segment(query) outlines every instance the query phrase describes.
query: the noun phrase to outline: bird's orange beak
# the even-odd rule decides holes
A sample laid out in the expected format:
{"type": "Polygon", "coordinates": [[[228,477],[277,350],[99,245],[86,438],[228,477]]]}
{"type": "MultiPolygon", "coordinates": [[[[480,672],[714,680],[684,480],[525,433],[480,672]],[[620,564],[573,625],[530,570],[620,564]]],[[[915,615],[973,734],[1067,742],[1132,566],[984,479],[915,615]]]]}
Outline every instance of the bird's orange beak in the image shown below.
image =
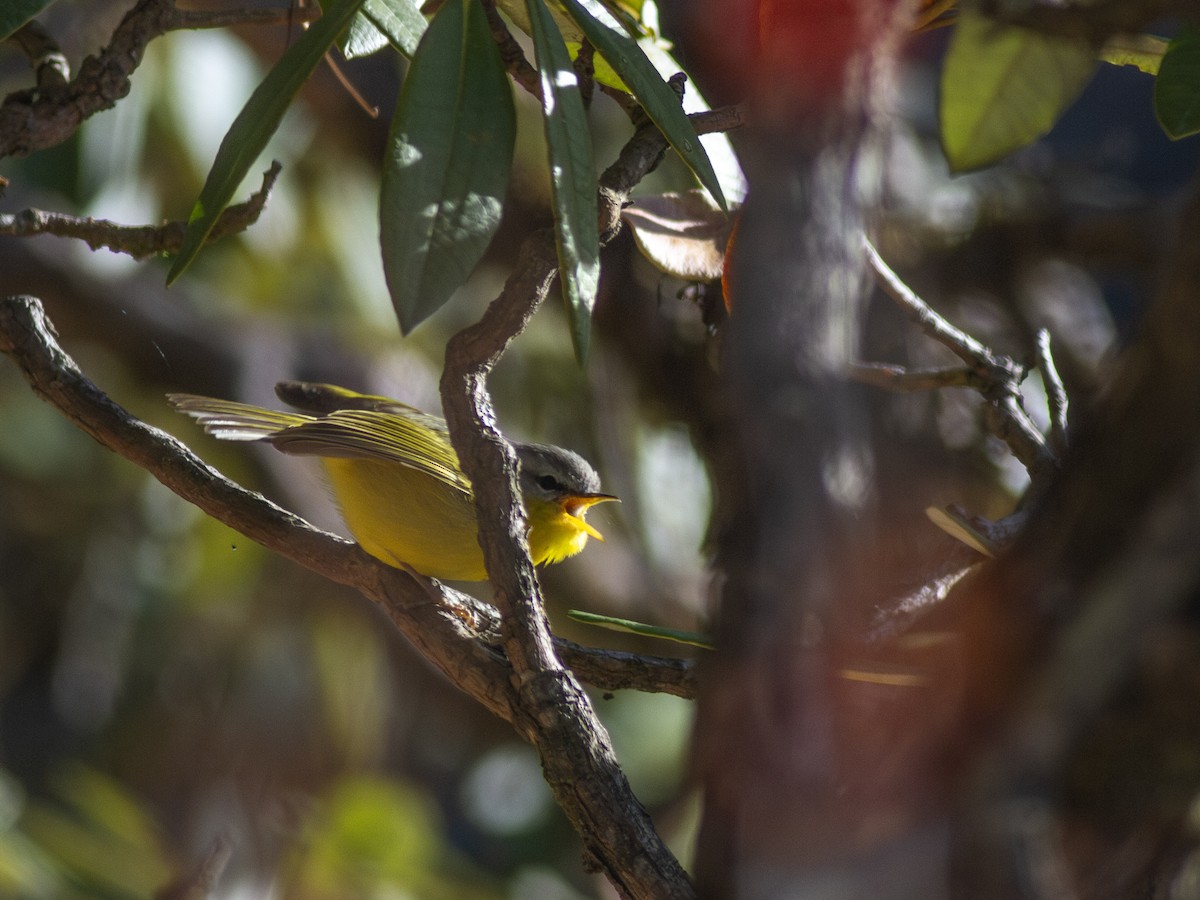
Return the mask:
{"type": "Polygon", "coordinates": [[[590,536],[602,542],[605,538],[592,526],[586,522],[584,515],[587,509],[596,504],[611,501],[619,502],[619,498],[613,495],[601,493],[569,495],[558,501],[564,513],[577,521],[579,528],[590,536]]]}

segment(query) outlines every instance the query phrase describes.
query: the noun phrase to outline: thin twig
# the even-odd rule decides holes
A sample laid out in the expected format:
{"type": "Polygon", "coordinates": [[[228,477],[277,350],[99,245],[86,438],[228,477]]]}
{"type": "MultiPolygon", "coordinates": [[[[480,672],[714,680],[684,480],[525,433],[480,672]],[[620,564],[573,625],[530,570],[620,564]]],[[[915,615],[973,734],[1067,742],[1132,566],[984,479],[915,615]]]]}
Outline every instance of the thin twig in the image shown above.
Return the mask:
{"type": "MultiPolygon", "coordinates": [[[[104,248],[129,255],[136,259],[176,252],[181,248],[187,223],[175,221],[156,226],[127,226],[100,219],[84,218],[34,209],[27,209],[13,214],[0,214],[0,235],[15,236],[30,236],[45,234],[84,240],[93,250],[104,248]]],[[[227,235],[244,231],[258,220],[283,166],[274,161],[263,177],[262,187],[243,203],[228,207],[223,211],[206,242],[211,243],[227,235]]]]}
{"type": "Polygon", "coordinates": [[[496,9],[495,0],[483,0],[482,4],[489,27],[506,69],[514,80],[531,95],[542,101],[542,90],[538,71],[529,62],[522,47],[515,39],[496,9]]]}
{"type": "Polygon", "coordinates": [[[594,46],[585,38],[582,42],[579,50],[573,62],[573,67],[579,88],[581,98],[585,109],[590,107],[593,99],[595,86],[594,71],[594,46]]]}
{"type": "Polygon", "coordinates": [[[908,316],[929,336],[945,346],[972,368],[980,369],[984,375],[990,375],[992,369],[996,370],[993,380],[998,376],[1002,379],[1020,374],[1017,366],[1005,357],[997,357],[981,342],[954,326],[936,312],[899,277],[885,262],[871,243],[864,238],[863,244],[870,265],[879,283],[908,316]]]}
{"type": "Polygon", "coordinates": [[[1066,390],[1053,358],[1049,331],[1043,328],[1038,330],[1035,339],[1038,367],[1045,388],[1050,416],[1050,446],[1060,458],[1068,449],[1068,412],[1069,402],[1066,390]]]}
{"type": "Polygon", "coordinates": [[[1009,357],[995,353],[975,338],[955,327],[931,308],[885,263],[872,244],[864,236],[863,245],[869,263],[879,283],[910,319],[928,335],[948,348],[972,370],[979,381],[977,388],[985,400],[984,421],[989,431],[1004,442],[1029,473],[1034,492],[1038,496],[1058,468],[1058,462],[1042,435],[1023,408],[1020,387],[1026,370],[1009,357]]]}
{"type": "Polygon", "coordinates": [[[324,59],[340,85],[363,111],[372,119],[378,119],[380,114],[378,106],[370,104],[354,85],[338,64],[330,52],[326,52],[324,59]]]}
{"type": "MultiPolygon", "coordinates": [[[[177,9],[173,0],[140,0],[118,26],[108,44],[96,55],[87,57],[82,63],[75,78],[68,83],[13,92],[0,105],[0,157],[21,156],[59,144],[68,139],[87,118],[111,107],[129,92],[131,76],[141,63],[147,44],[171,30],[223,27],[238,24],[276,24],[288,21],[293,14],[288,8],[194,11],[177,9]]],[[[304,10],[299,17],[309,17],[314,11],[304,10]]]]}
{"type": "Polygon", "coordinates": [[[974,370],[962,368],[910,369],[896,365],[873,363],[859,363],[851,366],[848,373],[855,381],[897,393],[908,393],[954,387],[967,387],[979,389],[981,384],[974,370]]]}

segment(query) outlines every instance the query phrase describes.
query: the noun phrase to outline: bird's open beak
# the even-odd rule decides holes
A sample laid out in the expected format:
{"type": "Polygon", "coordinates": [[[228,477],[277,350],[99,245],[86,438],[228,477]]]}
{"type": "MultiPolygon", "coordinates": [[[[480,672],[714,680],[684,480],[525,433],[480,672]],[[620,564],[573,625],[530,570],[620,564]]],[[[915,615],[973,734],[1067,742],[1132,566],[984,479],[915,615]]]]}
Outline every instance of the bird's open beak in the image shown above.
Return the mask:
{"type": "Polygon", "coordinates": [[[592,526],[586,522],[584,515],[587,509],[596,504],[611,501],[620,501],[615,495],[599,493],[566,496],[559,501],[562,509],[568,515],[577,520],[580,528],[590,536],[602,542],[605,538],[592,526]]]}

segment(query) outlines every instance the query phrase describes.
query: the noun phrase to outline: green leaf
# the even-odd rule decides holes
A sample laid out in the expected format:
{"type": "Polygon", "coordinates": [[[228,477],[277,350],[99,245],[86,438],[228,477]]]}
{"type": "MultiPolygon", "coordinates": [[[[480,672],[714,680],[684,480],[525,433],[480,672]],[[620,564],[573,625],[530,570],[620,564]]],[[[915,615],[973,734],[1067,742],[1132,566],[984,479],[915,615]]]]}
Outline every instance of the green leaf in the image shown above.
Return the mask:
{"type": "Polygon", "coordinates": [[[965,8],[960,14],[942,70],[940,111],[942,144],[952,171],[963,171],[987,165],[1024,146],[1051,129],[1064,110],[1076,99],[1097,66],[1095,52],[1087,43],[1038,33],[1019,27],[999,24],[965,8]]]}
{"type": "Polygon", "coordinates": [[[503,199],[509,179],[515,136],[515,114],[509,82],[478,0],[447,0],[429,25],[413,57],[394,115],[382,182],[380,206],[381,243],[385,275],[402,330],[408,332],[445,303],[478,263],[499,223],[503,199]]]}
{"type": "Polygon", "coordinates": [[[683,643],[707,649],[714,649],[711,637],[701,633],[659,627],[626,619],[618,618],[576,610],[568,610],[568,617],[580,622],[621,632],[646,636],[683,643]]]}
{"type": "Polygon", "coordinates": [[[411,58],[415,52],[419,41],[427,26],[426,20],[419,10],[419,5],[411,0],[365,0],[362,13],[389,41],[395,49],[407,58],[411,58]]]}
{"type": "MultiPolygon", "coordinates": [[[[527,5],[527,0],[497,0],[496,5],[520,30],[527,34],[532,35],[533,26],[530,12],[527,5]]],[[[553,18],[559,32],[566,42],[578,44],[583,39],[583,34],[574,23],[563,11],[561,7],[555,0],[551,0],[549,8],[549,15],[553,18]]]]}
{"type": "Polygon", "coordinates": [[[597,186],[588,121],[567,47],[543,0],[526,0],[543,97],[544,127],[547,143],[555,211],[555,231],[561,283],[576,355],[581,364],[586,359],[591,319],[599,278],[599,241],[597,219],[597,186]]]}
{"type": "Polygon", "coordinates": [[[1157,75],[1164,55],[1169,45],[1167,40],[1156,36],[1144,34],[1127,35],[1117,34],[1107,40],[1101,50],[1099,59],[1112,65],[1135,67],[1150,75],[1157,75]]]}
{"type": "Polygon", "coordinates": [[[1155,85],[1154,104],[1156,115],[1162,128],[1171,139],[1176,140],[1197,133],[1200,129],[1200,28],[1187,24],[1171,42],[1162,60],[1155,85]]]}
{"type": "Polygon", "coordinates": [[[349,60],[369,56],[389,46],[389,40],[366,16],[364,11],[360,10],[352,20],[343,38],[338,44],[344,57],[349,60]]]}
{"type": "Polygon", "coordinates": [[[597,0],[561,0],[565,9],[598,52],[603,56],[629,88],[655,124],[723,210],[727,210],[727,204],[716,175],[706,152],[681,106],[677,95],[661,77],[636,42],[623,33],[620,26],[597,0]]]}
{"type": "Polygon", "coordinates": [[[364,0],[342,0],[331,6],[283,55],[252,95],[237,117],[222,141],[207,179],[190,217],[181,248],[167,276],[167,285],[173,283],[193,261],[231,197],[278,127],[294,96],[353,17],[364,0]]]}
{"type": "Polygon", "coordinates": [[[29,21],[51,4],[55,0],[5,0],[0,6],[0,41],[5,40],[29,21]]]}

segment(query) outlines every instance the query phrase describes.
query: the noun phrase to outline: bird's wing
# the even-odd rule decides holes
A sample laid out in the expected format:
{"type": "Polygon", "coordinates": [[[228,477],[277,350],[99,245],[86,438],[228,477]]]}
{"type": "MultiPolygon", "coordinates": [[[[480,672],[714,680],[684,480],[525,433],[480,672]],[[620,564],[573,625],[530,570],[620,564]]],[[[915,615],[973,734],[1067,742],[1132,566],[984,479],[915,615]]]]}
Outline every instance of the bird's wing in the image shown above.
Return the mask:
{"type": "Polygon", "coordinates": [[[459,467],[457,458],[448,440],[443,420],[412,410],[415,415],[405,415],[374,409],[339,409],[317,419],[310,419],[277,432],[269,438],[279,450],[290,454],[342,458],[372,459],[395,462],[426,474],[465,493],[470,493],[470,483],[459,467]],[[440,428],[430,427],[429,420],[440,424],[440,428]]]}
{"type": "Polygon", "coordinates": [[[220,439],[251,441],[271,439],[277,432],[312,421],[312,417],[302,414],[276,411],[238,402],[182,393],[167,394],[167,399],[175,409],[196,419],[208,433],[220,439]]]}

